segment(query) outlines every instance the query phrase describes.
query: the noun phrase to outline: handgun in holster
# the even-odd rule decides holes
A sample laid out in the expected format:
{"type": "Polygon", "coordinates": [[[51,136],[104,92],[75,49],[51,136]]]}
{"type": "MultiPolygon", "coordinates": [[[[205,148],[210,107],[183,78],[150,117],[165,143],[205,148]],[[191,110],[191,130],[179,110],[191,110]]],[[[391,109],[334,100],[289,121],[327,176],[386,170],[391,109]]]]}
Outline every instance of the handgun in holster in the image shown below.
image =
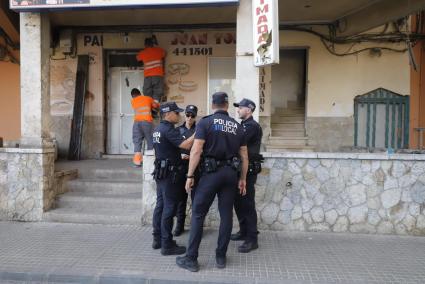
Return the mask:
{"type": "Polygon", "coordinates": [[[231,167],[236,171],[239,173],[241,172],[242,168],[242,162],[240,158],[238,157],[233,157],[231,160],[231,167]]]}
{"type": "Polygon", "coordinates": [[[155,160],[155,164],[154,162],[155,167],[153,175],[156,180],[160,180],[165,178],[168,176],[169,172],[169,161],[167,160],[155,160]]]}
{"type": "Polygon", "coordinates": [[[218,166],[217,165],[217,161],[213,158],[207,157],[203,159],[201,168],[203,173],[212,173],[217,171],[218,166]]]}
{"type": "Polygon", "coordinates": [[[250,161],[249,160],[248,174],[253,175],[259,174],[262,170],[262,165],[261,165],[264,161],[264,157],[260,154],[251,154],[250,161]]]}

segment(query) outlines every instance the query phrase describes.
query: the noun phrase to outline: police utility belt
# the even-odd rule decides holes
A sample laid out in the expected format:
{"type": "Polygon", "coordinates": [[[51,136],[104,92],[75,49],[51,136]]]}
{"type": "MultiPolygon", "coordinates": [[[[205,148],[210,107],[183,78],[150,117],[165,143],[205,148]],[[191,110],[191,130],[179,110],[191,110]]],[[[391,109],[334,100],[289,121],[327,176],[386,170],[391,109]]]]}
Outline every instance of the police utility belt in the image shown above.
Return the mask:
{"type": "Polygon", "coordinates": [[[179,163],[173,163],[169,160],[167,159],[156,159],[154,163],[154,171],[152,174],[155,180],[160,180],[165,179],[171,177],[172,181],[172,184],[176,182],[179,175],[183,175],[184,173],[184,168],[183,164],[179,163]]]}
{"type": "Polygon", "coordinates": [[[239,172],[241,171],[241,159],[238,157],[234,157],[230,159],[226,160],[218,160],[214,158],[210,157],[205,157],[201,160],[201,164],[200,169],[202,173],[211,173],[215,172],[220,168],[225,166],[229,166],[236,171],[239,172]]]}
{"type": "Polygon", "coordinates": [[[258,174],[262,171],[262,167],[261,165],[264,161],[264,157],[260,154],[251,154],[249,158],[248,171],[247,175],[254,175],[258,174]]]}

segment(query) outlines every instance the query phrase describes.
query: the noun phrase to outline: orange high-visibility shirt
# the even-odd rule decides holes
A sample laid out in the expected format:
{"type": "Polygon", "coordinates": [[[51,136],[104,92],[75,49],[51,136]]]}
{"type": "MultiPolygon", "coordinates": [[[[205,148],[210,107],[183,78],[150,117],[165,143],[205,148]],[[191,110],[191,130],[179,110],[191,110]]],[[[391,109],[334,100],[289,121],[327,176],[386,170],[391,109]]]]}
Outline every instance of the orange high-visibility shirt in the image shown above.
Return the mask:
{"type": "Polygon", "coordinates": [[[151,113],[152,108],[156,108],[160,105],[154,101],[152,97],[146,96],[141,95],[134,98],[132,98],[131,103],[132,107],[134,110],[134,121],[145,121],[152,122],[153,120],[152,115],[152,111],[151,113]]]}
{"type": "Polygon", "coordinates": [[[165,57],[165,50],[159,47],[148,47],[138,53],[137,58],[138,61],[143,61],[144,67],[144,76],[146,77],[157,76],[164,76],[163,58],[165,57]]]}

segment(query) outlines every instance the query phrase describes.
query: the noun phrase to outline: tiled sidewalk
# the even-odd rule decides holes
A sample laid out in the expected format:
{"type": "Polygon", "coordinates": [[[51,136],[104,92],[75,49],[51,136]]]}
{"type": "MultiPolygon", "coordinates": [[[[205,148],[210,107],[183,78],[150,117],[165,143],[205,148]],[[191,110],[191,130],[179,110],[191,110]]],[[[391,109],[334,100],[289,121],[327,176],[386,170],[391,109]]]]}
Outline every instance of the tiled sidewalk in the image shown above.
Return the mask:
{"type": "MultiPolygon", "coordinates": [[[[236,251],[238,243],[232,242],[229,247],[227,268],[223,270],[216,269],[214,253],[217,236],[217,231],[206,229],[200,251],[201,272],[193,273],[182,270],[175,265],[175,256],[165,257],[158,252],[151,249],[151,229],[147,227],[87,225],[41,223],[14,223],[0,222],[0,283],[242,283],[246,284],[253,283],[425,283],[425,238],[413,237],[304,233],[260,232],[260,249],[248,254],[241,254],[236,251]]],[[[185,244],[189,234],[185,233],[182,237],[177,239],[180,244],[185,244]]]]}

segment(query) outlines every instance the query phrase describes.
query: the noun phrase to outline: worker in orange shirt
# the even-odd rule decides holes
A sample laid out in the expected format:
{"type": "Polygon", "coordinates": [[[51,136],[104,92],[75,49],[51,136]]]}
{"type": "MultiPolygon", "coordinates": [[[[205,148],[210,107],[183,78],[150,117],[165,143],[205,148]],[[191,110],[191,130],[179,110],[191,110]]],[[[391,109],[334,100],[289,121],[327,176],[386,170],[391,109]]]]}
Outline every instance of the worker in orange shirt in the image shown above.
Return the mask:
{"type": "Polygon", "coordinates": [[[165,50],[157,46],[157,41],[155,36],[145,38],[145,49],[144,49],[138,53],[137,58],[138,62],[142,61],[144,65],[144,78],[143,92],[145,96],[149,96],[153,98],[156,102],[160,102],[162,97],[164,94],[164,61],[166,54],[165,50]]]}
{"type": "Polygon", "coordinates": [[[143,139],[145,139],[147,143],[147,150],[153,150],[152,133],[153,125],[152,108],[158,108],[159,104],[152,99],[152,98],[148,96],[142,95],[139,89],[135,88],[131,92],[132,97],[131,104],[134,111],[134,115],[133,132],[134,153],[133,161],[134,165],[140,167],[143,159],[142,153],[142,149],[143,139]]]}

